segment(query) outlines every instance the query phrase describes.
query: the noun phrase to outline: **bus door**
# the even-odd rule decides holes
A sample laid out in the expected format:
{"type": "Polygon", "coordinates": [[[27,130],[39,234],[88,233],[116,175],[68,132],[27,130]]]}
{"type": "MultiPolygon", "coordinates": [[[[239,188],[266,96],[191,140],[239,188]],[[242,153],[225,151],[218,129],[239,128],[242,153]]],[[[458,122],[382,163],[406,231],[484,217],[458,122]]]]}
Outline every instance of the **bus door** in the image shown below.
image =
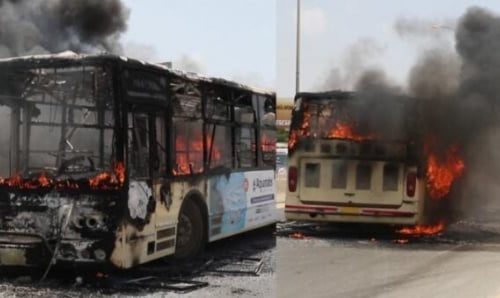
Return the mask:
{"type": "Polygon", "coordinates": [[[137,105],[129,110],[128,119],[128,161],[130,177],[128,205],[131,219],[145,222],[141,234],[148,238],[147,254],[155,256],[172,253],[175,246],[175,222],[168,220],[168,212],[171,202],[167,191],[168,183],[166,179],[167,169],[167,139],[165,115],[166,108],[161,106],[144,108],[145,105],[137,105]]]}

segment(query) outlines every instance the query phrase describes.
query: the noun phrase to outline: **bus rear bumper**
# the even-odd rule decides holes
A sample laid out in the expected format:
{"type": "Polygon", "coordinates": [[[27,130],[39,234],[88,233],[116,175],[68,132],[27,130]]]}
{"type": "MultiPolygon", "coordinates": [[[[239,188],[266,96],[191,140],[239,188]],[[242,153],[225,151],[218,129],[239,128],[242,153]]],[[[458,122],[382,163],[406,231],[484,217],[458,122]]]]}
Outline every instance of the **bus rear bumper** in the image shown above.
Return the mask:
{"type": "Polygon", "coordinates": [[[352,207],[313,205],[291,205],[287,204],[285,207],[285,216],[287,220],[306,221],[331,222],[360,223],[386,224],[397,225],[416,225],[419,221],[419,217],[416,211],[395,209],[391,208],[374,208],[352,207]]]}

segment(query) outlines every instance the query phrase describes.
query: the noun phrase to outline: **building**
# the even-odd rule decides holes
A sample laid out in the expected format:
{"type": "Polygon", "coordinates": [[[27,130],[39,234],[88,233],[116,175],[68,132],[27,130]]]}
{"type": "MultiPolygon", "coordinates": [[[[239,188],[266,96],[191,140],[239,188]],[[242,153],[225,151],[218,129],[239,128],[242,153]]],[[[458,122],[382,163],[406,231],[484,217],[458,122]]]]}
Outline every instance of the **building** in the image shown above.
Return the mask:
{"type": "Polygon", "coordinates": [[[293,99],[291,98],[278,98],[277,102],[276,113],[276,124],[278,129],[280,129],[288,131],[289,129],[290,124],[291,120],[291,114],[293,107],[293,99]]]}

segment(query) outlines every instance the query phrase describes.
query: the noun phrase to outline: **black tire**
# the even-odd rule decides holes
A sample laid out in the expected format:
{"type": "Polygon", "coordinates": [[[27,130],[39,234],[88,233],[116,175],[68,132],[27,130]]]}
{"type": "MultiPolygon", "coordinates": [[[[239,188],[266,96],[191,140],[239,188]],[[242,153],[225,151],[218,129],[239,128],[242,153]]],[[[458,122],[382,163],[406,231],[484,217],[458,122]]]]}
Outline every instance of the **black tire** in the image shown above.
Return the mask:
{"type": "Polygon", "coordinates": [[[174,257],[177,259],[184,259],[196,256],[198,254],[203,250],[205,242],[205,224],[203,218],[202,212],[196,203],[188,199],[184,202],[179,215],[177,228],[176,249],[174,257]]]}

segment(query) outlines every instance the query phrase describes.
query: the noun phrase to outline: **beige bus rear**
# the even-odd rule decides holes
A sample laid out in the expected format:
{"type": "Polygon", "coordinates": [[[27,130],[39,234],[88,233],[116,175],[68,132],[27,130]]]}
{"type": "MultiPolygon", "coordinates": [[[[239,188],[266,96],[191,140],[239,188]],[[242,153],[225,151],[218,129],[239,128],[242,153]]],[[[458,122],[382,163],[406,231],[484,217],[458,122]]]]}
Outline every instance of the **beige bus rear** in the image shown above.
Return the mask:
{"type": "MultiPolygon", "coordinates": [[[[340,133],[321,133],[325,128],[330,129],[332,123],[314,116],[312,112],[333,117],[333,112],[321,108],[316,108],[309,112],[303,107],[313,104],[332,106],[338,112],[342,108],[337,108],[336,103],[351,99],[352,94],[344,92],[332,92],[315,94],[298,94],[294,110],[289,145],[288,185],[285,210],[287,220],[297,220],[360,223],[376,223],[396,225],[411,225],[427,223],[430,219],[426,217],[429,208],[434,208],[433,203],[426,195],[425,178],[412,152],[413,148],[406,141],[382,140],[368,136],[352,135],[352,131],[345,130],[340,133]]],[[[336,122],[333,126],[338,128],[340,122],[336,122]]]]}

